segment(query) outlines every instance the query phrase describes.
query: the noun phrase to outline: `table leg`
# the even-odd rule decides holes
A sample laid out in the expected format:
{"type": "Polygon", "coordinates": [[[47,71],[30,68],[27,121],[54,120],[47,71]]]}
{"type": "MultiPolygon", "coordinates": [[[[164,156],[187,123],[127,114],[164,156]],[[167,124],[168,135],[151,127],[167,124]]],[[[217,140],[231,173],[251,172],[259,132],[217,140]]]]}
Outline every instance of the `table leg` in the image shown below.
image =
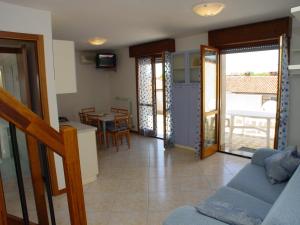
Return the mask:
{"type": "Polygon", "coordinates": [[[268,118],[267,121],[267,133],[266,131],[267,135],[267,139],[266,137],[267,141],[267,147],[270,147],[270,120],[272,119],[268,118]]]}
{"type": "Polygon", "coordinates": [[[103,121],[102,126],[103,131],[104,145],[106,149],[107,146],[106,131],[106,123],[107,122],[103,121]]]}

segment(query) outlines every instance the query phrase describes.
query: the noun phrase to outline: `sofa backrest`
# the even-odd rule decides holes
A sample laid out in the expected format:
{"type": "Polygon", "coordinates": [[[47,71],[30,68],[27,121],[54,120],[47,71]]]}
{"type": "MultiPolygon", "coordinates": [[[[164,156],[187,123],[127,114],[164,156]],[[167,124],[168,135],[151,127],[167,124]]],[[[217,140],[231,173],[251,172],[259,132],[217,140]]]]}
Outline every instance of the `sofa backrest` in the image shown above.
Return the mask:
{"type": "Polygon", "coordinates": [[[285,188],[277,199],[261,225],[295,225],[300,224],[300,165],[290,179],[285,188]]]}

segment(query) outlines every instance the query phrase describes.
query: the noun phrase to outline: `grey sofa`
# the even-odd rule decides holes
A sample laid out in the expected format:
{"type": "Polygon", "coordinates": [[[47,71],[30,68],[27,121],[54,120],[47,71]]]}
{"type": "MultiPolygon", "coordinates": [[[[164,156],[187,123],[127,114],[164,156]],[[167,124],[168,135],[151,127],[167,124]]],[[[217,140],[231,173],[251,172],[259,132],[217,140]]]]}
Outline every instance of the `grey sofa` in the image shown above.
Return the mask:
{"type": "MultiPolygon", "coordinates": [[[[300,165],[288,182],[274,185],[270,184],[265,175],[264,162],[265,158],[275,153],[275,151],[270,149],[258,149],[254,155],[250,163],[243,168],[227,185],[219,189],[211,198],[213,198],[229,202],[237,206],[245,209],[255,215],[263,219],[262,225],[300,225],[300,165]]],[[[174,210],[164,222],[163,225],[225,225],[225,223],[199,213],[194,206],[184,206],[174,210]]]]}

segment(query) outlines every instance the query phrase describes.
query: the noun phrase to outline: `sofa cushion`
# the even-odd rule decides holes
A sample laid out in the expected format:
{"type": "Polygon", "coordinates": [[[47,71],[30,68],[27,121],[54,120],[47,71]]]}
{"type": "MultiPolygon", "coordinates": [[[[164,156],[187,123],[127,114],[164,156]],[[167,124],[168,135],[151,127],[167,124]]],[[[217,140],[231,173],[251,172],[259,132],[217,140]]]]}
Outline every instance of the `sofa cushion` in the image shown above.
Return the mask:
{"type": "Polygon", "coordinates": [[[201,214],[204,210],[204,214],[218,219],[224,222],[230,223],[230,221],[234,221],[238,218],[237,224],[245,224],[241,221],[253,220],[254,221],[263,221],[263,220],[269,211],[272,205],[241,191],[226,186],[219,189],[214,195],[209,198],[204,202],[197,205],[196,204],[196,208],[201,214]],[[229,208],[225,207],[223,211],[223,207],[216,207],[216,209],[211,209],[204,206],[211,205],[208,203],[215,203],[224,203],[224,206],[229,206],[229,208]],[[220,216],[221,218],[217,217],[220,216]]]}
{"type": "Polygon", "coordinates": [[[227,186],[239,190],[268,203],[273,204],[276,200],[284,188],[287,183],[282,183],[273,185],[267,180],[264,167],[259,166],[250,163],[243,168],[229,183],[227,186]]]}
{"type": "Polygon", "coordinates": [[[251,159],[251,163],[256,165],[264,167],[264,160],[268,157],[273,156],[271,155],[276,154],[277,151],[273,149],[265,148],[259,148],[261,149],[257,149],[253,155],[251,159]]]}
{"type": "Polygon", "coordinates": [[[274,184],[283,182],[288,180],[293,174],[296,169],[300,163],[300,158],[298,155],[297,149],[293,149],[295,150],[279,151],[275,154],[265,159],[265,163],[266,175],[270,183],[274,184]]]}
{"type": "Polygon", "coordinates": [[[227,224],[212,218],[203,215],[197,212],[197,210],[192,206],[184,206],[174,210],[163,223],[163,225],[227,225],[227,224]]]}
{"type": "Polygon", "coordinates": [[[296,150],[288,151],[289,153],[285,155],[285,156],[281,162],[282,167],[287,171],[288,171],[290,177],[292,176],[295,171],[298,167],[300,163],[300,154],[297,149],[296,150]]]}
{"type": "Polygon", "coordinates": [[[290,179],[286,187],[276,201],[269,212],[262,224],[263,225],[296,225],[300,224],[300,169],[300,165],[298,168],[290,179]]]}

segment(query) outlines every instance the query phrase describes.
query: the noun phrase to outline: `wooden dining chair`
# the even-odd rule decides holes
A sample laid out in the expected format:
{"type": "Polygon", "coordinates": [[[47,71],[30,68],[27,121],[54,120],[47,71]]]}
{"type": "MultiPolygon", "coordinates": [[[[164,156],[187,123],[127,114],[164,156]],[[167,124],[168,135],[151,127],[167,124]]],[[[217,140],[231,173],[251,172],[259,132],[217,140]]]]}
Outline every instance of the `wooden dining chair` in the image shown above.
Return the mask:
{"type": "Polygon", "coordinates": [[[128,145],[128,149],[130,149],[130,132],[129,125],[130,127],[129,120],[129,116],[127,115],[116,115],[112,126],[108,126],[107,129],[107,134],[111,136],[112,137],[113,145],[116,146],[117,152],[119,149],[119,141],[123,142],[122,141],[122,138],[125,137],[128,145]]]}
{"type": "Polygon", "coordinates": [[[96,136],[97,134],[97,140],[98,140],[100,145],[102,145],[104,142],[104,136],[102,126],[102,124],[98,117],[99,116],[86,114],[85,113],[86,117],[86,124],[96,127],[97,127],[96,136]]]}
{"type": "Polygon", "coordinates": [[[111,107],[111,112],[115,113],[126,114],[124,115],[129,115],[129,113],[128,109],[113,107],[111,107]]]}
{"type": "Polygon", "coordinates": [[[118,110],[118,114],[119,113],[129,116],[129,111],[126,109],[119,108],[118,110]]]}
{"type": "Polygon", "coordinates": [[[96,112],[95,107],[90,107],[86,108],[82,108],[81,111],[83,113],[95,112],[95,110],[96,112]]]}
{"type": "Polygon", "coordinates": [[[84,113],[80,112],[79,113],[79,118],[81,123],[86,124],[86,117],[84,113]]]}
{"type": "Polygon", "coordinates": [[[80,113],[79,111],[79,117],[81,122],[82,120],[82,123],[87,124],[88,124],[87,114],[93,112],[95,112],[95,107],[89,107],[87,108],[82,108],[80,113]]]}
{"type": "Polygon", "coordinates": [[[118,113],[118,108],[114,107],[111,107],[111,112],[116,113],[118,113]]]}

